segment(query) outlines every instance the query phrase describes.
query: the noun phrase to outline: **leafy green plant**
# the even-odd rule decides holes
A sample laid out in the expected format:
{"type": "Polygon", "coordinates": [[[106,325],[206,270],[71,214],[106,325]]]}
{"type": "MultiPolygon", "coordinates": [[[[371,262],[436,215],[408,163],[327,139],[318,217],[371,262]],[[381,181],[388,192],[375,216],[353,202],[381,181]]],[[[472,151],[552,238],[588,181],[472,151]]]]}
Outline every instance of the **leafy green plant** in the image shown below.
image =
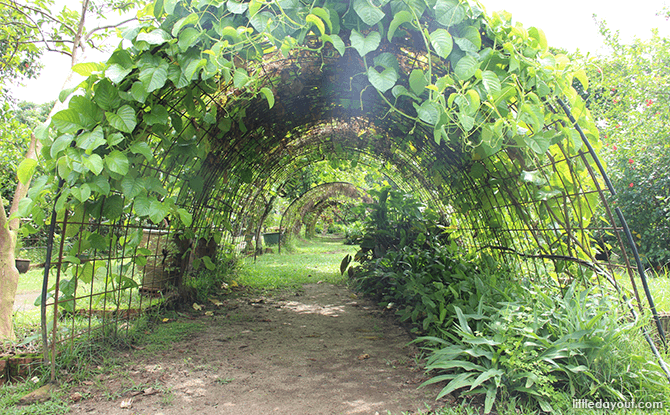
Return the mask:
{"type": "Polygon", "coordinates": [[[536,405],[544,411],[552,411],[553,402],[585,398],[618,401],[640,399],[639,390],[646,389],[645,399],[666,401],[668,386],[658,366],[643,352],[632,353],[630,343],[636,341],[641,323],[625,322],[615,311],[610,298],[593,296],[591,289],[579,289],[574,283],[563,296],[546,293],[546,287],[532,285],[523,288],[513,302],[482,302],[474,312],[466,313],[454,306],[458,322],[448,339],[433,337],[424,337],[417,340],[432,343],[426,369],[443,371],[424,384],[449,381],[438,396],[460,390],[464,394],[485,394],[485,413],[490,412],[497,399],[513,397],[520,398],[532,406],[536,405]]]}

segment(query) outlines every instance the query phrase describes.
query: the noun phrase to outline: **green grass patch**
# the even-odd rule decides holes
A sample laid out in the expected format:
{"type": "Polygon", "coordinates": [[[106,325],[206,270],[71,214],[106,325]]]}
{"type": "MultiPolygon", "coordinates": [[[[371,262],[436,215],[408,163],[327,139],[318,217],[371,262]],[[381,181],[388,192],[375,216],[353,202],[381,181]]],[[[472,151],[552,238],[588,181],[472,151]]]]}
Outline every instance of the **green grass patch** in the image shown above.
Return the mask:
{"type": "MultiPolygon", "coordinates": [[[[649,271],[645,273],[651,294],[658,312],[670,312],[670,272],[666,269],[659,272],[653,271],[649,271]]],[[[627,273],[617,273],[616,277],[618,283],[629,293],[632,298],[632,285],[627,273]]],[[[647,306],[647,301],[639,275],[635,272],[635,282],[644,305],[647,306]]]]}
{"type": "Polygon", "coordinates": [[[205,325],[193,321],[185,320],[168,320],[170,321],[148,325],[143,329],[139,327],[133,328],[136,330],[140,329],[143,333],[138,333],[138,344],[143,347],[143,351],[149,354],[168,349],[176,343],[185,339],[189,336],[198,332],[204,329],[205,325]]]}
{"type": "Polygon", "coordinates": [[[293,240],[290,250],[283,249],[280,255],[274,247],[274,253],[266,254],[257,257],[255,262],[253,256],[243,259],[242,270],[237,278],[237,282],[252,289],[267,290],[295,288],[307,283],[315,283],[319,281],[335,284],[342,284],[346,282],[347,278],[341,275],[339,268],[343,257],[348,254],[354,255],[357,248],[353,246],[344,245],[341,240],[330,238],[315,238],[310,240],[293,240]]]}
{"type": "Polygon", "coordinates": [[[24,274],[20,274],[19,279],[17,290],[17,294],[20,294],[29,292],[40,291],[42,288],[42,284],[44,273],[44,268],[35,268],[30,270],[24,274]]]}

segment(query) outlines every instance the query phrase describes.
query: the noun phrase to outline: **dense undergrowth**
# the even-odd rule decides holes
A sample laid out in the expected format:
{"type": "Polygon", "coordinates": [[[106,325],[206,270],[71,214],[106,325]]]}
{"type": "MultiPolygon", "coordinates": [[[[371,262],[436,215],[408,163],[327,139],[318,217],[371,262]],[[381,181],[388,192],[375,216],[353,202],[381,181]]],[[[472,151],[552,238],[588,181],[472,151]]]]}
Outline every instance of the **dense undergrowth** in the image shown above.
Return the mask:
{"type": "MultiPolygon", "coordinates": [[[[588,285],[587,280],[574,279],[569,285],[562,287],[542,268],[536,267],[532,280],[522,268],[524,264],[508,265],[484,253],[466,252],[444,232],[430,211],[408,195],[386,190],[379,195],[379,203],[372,205],[365,235],[359,239],[361,249],[354,258],[362,264],[350,270],[351,284],[358,290],[377,299],[382,306],[395,310],[401,320],[410,322],[427,354],[427,368],[434,376],[425,383],[447,382],[438,397],[451,393],[462,398],[472,396],[483,401],[485,413],[491,412],[498,405],[520,404],[525,410],[563,412],[579,400],[619,402],[659,402],[667,409],[670,405],[670,386],[640,333],[646,319],[634,321],[622,312],[618,298],[602,287],[588,285]]],[[[353,258],[347,256],[342,264],[343,270],[353,258]]]]}

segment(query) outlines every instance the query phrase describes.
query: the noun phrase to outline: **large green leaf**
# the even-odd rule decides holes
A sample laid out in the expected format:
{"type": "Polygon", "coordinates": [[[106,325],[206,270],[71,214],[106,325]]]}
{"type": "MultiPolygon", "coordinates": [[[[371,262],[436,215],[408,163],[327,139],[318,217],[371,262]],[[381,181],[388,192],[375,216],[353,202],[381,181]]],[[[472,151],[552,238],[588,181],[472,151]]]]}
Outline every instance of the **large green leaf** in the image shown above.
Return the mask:
{"type": "Polygon", "coordinates": [[[163,105],[157,104],[152,106],[150,114],[144,114],[144,120],[148,125],[161,124],[167,124],[169,117],[168,113],[166,109],[163,105]]]}
{"type": "Polygon", "coordinates": [[[429,84],[426,74],[420,69],[415,69],[410,73],[409,80],[409,84],[412,91],[416,96],[420,96],[424,91],[429,84]]]}
{"type": "Polygon", "coordinates": [[[437,1],[434,7],[437,21],[442,25],[446,27],[451,27],[460,23],[466,18],[466,7],[458,0],[437,0],[437,1]]]}
{"type": "Polygon", "coordinates": [[[230,0],[226,2],[226,6],[229,11],[234,14],[242,14],[246,11],[248,7],[248,3],[240,2],[230,0]]]}
{"type": "Polygon", "coordinates": [[[542,132],[529,136],[524,136],[524,141],[529,148],[538,154],[545,154],[548,150],[551,145],[552,137],[554,135],[548,134],[544,134],[542,132]]]}
{"type": "Polygon", "coordinates": [[[234,73],[233,78],[234,87],[237,88],[243,88],[248,82],[250,78],[249,77],[245,69],[241,68],[237,68],[234,73]]]}
{"type": "Polygon", "coordinates": [[[468,26],[458,31],[459,35],[454,38],[454,42],[457,44],[460,49],[475,56],[476,56],[481,48],[481,36],[478,29],[472,26],[468,26]]]}
{"type": "Polygon", "coordinates": [[[56,138],[51,145],[50,150],[50,157],[55,158],[68,147],[70,146],[73,140],[73,136],[70,134],[65,134],[56,138]]]}
{"type": "Polygon", "coordinates": [[[377,49],[381,41],[381,36],[378,32],[374,31],[369,33],[367,37],[358,32],[357,30],[353,29],[350,36],[352,47],[357,50],[360,56],[364,56],[368,53],[377,49]]]}
{"type": "Polygon", "coordinates": [[[118,195],[114,195],[109,197],[105,198],[103,206],[102,214],[106,217],[113,220],[119,217],[123,214],[124,203],[122,197],[118,195]]]}
{"type": "Polygon", "coordinates": [[[120,131],[131,133],[134,129],[137,123],[135,112],[129,105],[125,105],[118,109],[116,113],[106,112],[105,114],[110,125],[120,131]]]}
{"type": "Polygon", "coordinates": [[[93,150],[107,143],[106,142],[102,127],[98,125],[93,131],[86,132],[79,135],[76,140],[77,147],[85,150],[87,154],[91,154],[93,150]]]}
{"type": "Polygon", "coordinates": [[[101,173],[104,167],[103,161],[101,157],[97,154],[90,154],[92,155],[82,157],[82,164],[97,176],[101,173]]]}
{"type": "Polygon", "coordinates": [[[110,171],[118,174],[124,176],[128,173],[129,169],[129,162],[125,154],[118,150],[114,150],[104,158],[105,164],[110,171]]]}
{"type": "Polygon", "coordinates": [[[322,39],[325,43],[326,41],[330,42],[340,55],[344,55],[346,47],[346,46],[340,36],[333,34],[329,35],[326,35],[322,36],[322,39]]]}
{"type": "Polygon", "coordinates": [[[78,113],[72,109],[66,109],[58,112],[52,116],[51,120],[55,127],[60,131],[64,133],[72,133],[78,130],[83,128],[82,122],[80,118],[78,113]]]}
{"type": "Polygon", "coordinates": [[[144,191],[143,179],[137,177],[133,177],[127,174],[122,180],[120,184],[122,192],[126,198],[130,199],[134,198],[144,191]]]}
{"type": "Polygon", "coordinates": [[[72,66],[72,71],[84,77],[87,77],[94,73],[103,71],[105,67],[104,64],[91,62],[82,62],[84,63],[79,63],[72,66]]]}
{"type": "Polygon", "coordinates": [[[488,94],[489,94],[495,98],[500,95],[501,89],[501,85],[498,77],[495,72],[488,70],[482,72],[482,82],[488,94]]]}
{"type": "Polygon", "coordinates": [[[199,18],[197,13],[194,12],[178,20],[174,25],[171,32],[172,36],[177,37],[182,28],[190,24],[194,24],[198,22],[199,18]]]}
{"type": "Polygon", "coordinates": [[[192,27],[187,28],[179,34],[179,38],[178,43],[179,48],[182,52],[186,51],[189,47],[193,46],[199,40],[202,33],[201,31],[192,27]]]}
{"type": "Polygon", "coordinates": [[[370,26],[374,26],[375,25],[384,18],[385,14],[380,8],[376,6],[369,0],[354,0],[354,9],[356,13],[361,19],[364,23],[370,26]]]}
{"type": "Polygon", "coordinates": [[[17,175],[20,182],[25,185],[30,180],[36,169],[38,162],[34,159],[24,159],[19,165],[17,169],[17,175]]]}
{"type": "Polygon", "coordinates": [[[116,108],[120,105],[121,101],[119,96],[118,89],[114,86],[108,81],[108,80],[104,79],[96,84],[95,88],[94,101],[103,109],[108,111],[112,110],[116,108]]]}
{"type": "Polygon", "coordinates": [[[464,81],[469,79],[473,77],[479,67],[480,63],[474,58],[472,56],[466,55],[459,60],[454,69],[454,71],[460,80],[464,81]]]}
{"type": "Polygon", "coordinates": [[[140,81],[141,81],[145,88],[147,93],[150,93],[164,86],[167,80],[168,68],[168,62],[162,61],[158,66],[146,66],[141,69],[139,76],[140,81]]]}
{"type": "Polygon", "coordinates": [[[406,10],[402,10],[394,15],[394,17],[390,24],[389,29],[387,35],[389,42],[392,42],[392,39],[396,31],[399,26],[405,23],[412,22],[414,16],[410,12],[406,10]]]}
{"type": "Polygon", "coordinates": [[[544,125],[544,116],[543,107],[539,104],[527,102],[520,107],[519,114],[519,118],[524,122],[532,127],[535,133],[537,133],[541,131],[544,125]]]}
{"type": "Polygon", "coordinates": [[[150,32],[143,32],[137,35],[137,41],[144,41],[152,45],[159,45],[164,43],[171,39],[170,34],[166,32],[161,29],[155,29],[150,32]]]}
{"type": "Polygon", "coordinates": [[[161,202],[157,200],[151,200],[149,208],[149,216],[150,220],[156,224],[161,223],[164,218],[168,215],[170,210],[169,206],[165,203],[161,202]]]}
{"type": "Polygon", "coordinates": [[[109,79],[116,84],[120,83],[132,70],[132,67],[126,68],[118,64],[111,64],[105,71],[105,76],[109,79]]]}
{"type": "Polygon", "coordinates": [[[391,68],[384,69],[380,74],[374,67],[370,67],[367,72],[368,78],[372,85],[379,91],[383,93],[393,87],[397,81],[398,75],[395,69],[391,68]]]}
{"type": "Polygon", "coordinates": [[[315,26],[319,29],[319,34],[326,34],[324,22],[317,16],[313,14],[308,14],[305,19],[307,23],[310,23],[315,26]]]}
{"type": "Polygon", "coordinates": [[[134,201],[133,207],[135,211],[138,216],[148,216],[150,212],[151,203],[151,199],[145,196],[138,196],[134,201]]]}
{"type": "Polygon", "coordinates": [[[434,102],[428,101],[424,101],[420,106],[414,105],[418,115],[421,120],[427,123],[432,125],[436,125],[440,118],[441,112],[441,106],[434,102]]]}
{"type": "Polygon", "coordinates": [[[182,208],[180,208],[176,210],[178,214],[180,219],[184,225],[184,226],[189,227],[192,223],[193,218],[191,213],[190,213],[186,210],[182,208]]]}
{"type": "Polygon", "coordinates": [[[447,30],[443,29],[437,29],[430,34],[430,42],[433,48],[438,55],[444,59],[448,57],[451,52],[453,48],[453,41],[452,37],[447,30]]]}
{"type": "Polygon", "coordinates": [[[141,154],[150,162],[153,158],[153,154],[152,150],[147,142],[139,141],[132,144],[128,149],[134,154],[141,154]]]}
{"type": "Polygon", "coordinates": [[[268,103],[270,109],[274,106],[275,100],[272,90],[266,87],[262,87],[260,92],[264,95],[268,103]]]}

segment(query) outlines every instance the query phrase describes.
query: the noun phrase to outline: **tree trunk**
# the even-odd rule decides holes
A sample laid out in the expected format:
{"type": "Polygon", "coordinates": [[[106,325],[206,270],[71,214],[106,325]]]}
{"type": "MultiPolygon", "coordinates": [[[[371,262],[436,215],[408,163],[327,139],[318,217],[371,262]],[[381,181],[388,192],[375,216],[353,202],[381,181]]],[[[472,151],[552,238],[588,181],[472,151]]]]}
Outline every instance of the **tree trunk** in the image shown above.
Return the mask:
{"type": "Polygon", "coordinates": [[[12,321],[13,308],[19,279],[19,273],[15,266],[15,256],[14,251],[16,244],[16,232],[9,229],[4,209],[0,207],[0,339],[14,339],[14,333],[12,321]]]}
{"type": "MultiPolygon", "coordinates": [[[[4,208],[0,207],[0,339],[14,339],[14,334],[12,320],[13,310],[19,277],[19,273],[15,266],[15,251],[17,239],[17,233],[20,223],[19,219],[15,218],[9,221],[4,208]]],[[[18,183],[17,187],[14,194],[12,204],[10,210],[10,215],[18,211],[18,207],[19,201],[25,197],[29,189],[30,181],[26,183],[18,183]]],[[[33,133],[29,149],[26,154],[26,158],[35,159],[38,149],[38,143],[33,133]]]]}

